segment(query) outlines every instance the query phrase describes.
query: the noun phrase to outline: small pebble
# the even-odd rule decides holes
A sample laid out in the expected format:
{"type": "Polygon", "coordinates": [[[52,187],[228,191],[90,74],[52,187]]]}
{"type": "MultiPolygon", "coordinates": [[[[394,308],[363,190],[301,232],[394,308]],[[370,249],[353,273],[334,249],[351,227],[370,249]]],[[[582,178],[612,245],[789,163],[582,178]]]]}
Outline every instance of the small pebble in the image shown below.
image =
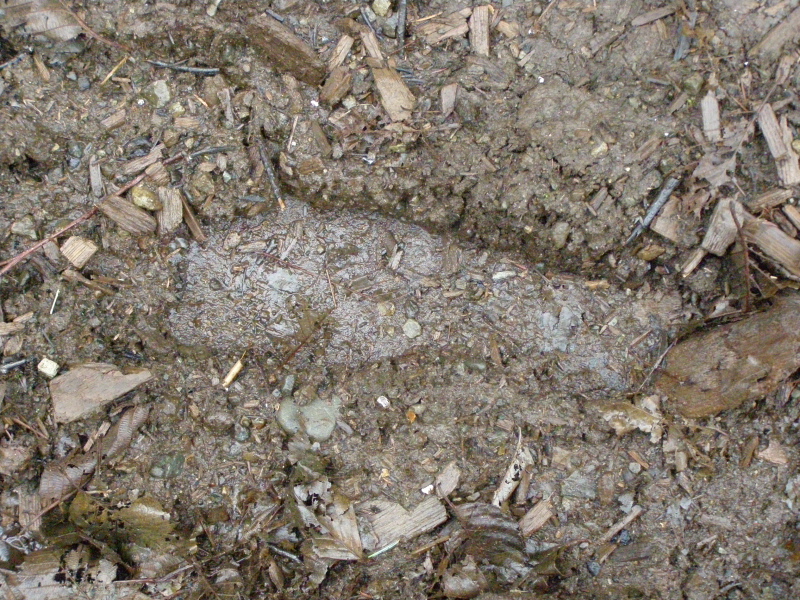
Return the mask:
{"type": "Polygon", "coordinates": [[[49,378],[52,378],[56,376],[59,370],[59,365],[55,362],[48,358],[44,358],[38,363],[37,369],[43,374],[49,378]]]}
{"type": "Polygon", "coordinates": [[[590,561],[586,563],[587,570],[592,576],[596,577],[601,572],[602,566],[599,562],[595,561],[590,561]]]}
{"type": "Polygon", "coordinates": [[[420,336],[422,332],[421,326],[416,320],[412,319],[408,319],[403,326],[403,331],[405,336],[411,339],[413,339],[420,336]]]}
{"type": "Polygon", "coordinates": [[[79,76],[77,81],[78,87],[80,91],[86,91],[90,89],[91,83],[87,76],[79,76]]]}
{"type": "Polygon", "coordinates": [[[637,474],[641,472],[642,468],[642,466],[637,462],[631,462],[628,467],[629,471],[634,474],[637,474]]]}

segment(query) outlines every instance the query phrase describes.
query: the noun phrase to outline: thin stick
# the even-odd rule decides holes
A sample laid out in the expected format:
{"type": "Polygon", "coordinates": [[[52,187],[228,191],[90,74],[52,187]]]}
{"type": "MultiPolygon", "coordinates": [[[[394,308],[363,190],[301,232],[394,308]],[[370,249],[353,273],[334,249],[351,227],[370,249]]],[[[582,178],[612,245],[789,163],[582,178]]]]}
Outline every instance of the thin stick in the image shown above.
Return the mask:
{"type": "Polygon", "coordinates": [[[398,20],[397,21],[397,30],[396,37],[398,42],[402,47],[406,33],[407,7],[407,0],[398,0],[397,9],[398,20]]]}
{"type": "Polygon", "coordinates": [[[273,192],[277,200],[282,211],[286,209],[286,206],[281,195],[275,172],[270,159],[268,155],[263,141],[259,140],[259,154],[265,169],[265,171],[273,192]]]}
{"type": "MultiPolygon", "coordinates": [[[[60,230],[38,242],[16,256],[8,260],[0,271],[0,277],[6,273],[33,253],[49,242],[56,239],[71,229],[92,218],[99,210],[99,206],[96,205],[60,230]]],[[[147,175],[143,172],[120,189],[112,194],[108,194],[104,199],[114,196],[118,196],[123,194],[131,188],[141,182],[147,175]]],[[[179,154],[162,162],[166,166],[178,162],[184,158],[183,154],[179,154]]]]}
{"type": "Polygon", "coordinates": [[[643,513],[644,509],[639,505],[635,505],[627,516],[613,526],[600,538],[600,542],[604,543],[609,541],[618,533],[643,513]]]}
{"type": "Polygon", "coordinates": [[[183,65],[167,63],[161,61],[151,60],[147,60],[148,63],[159,68],[165,68],[181,72],[205,75],[215,75],[219,74],[220,70],[219,68],[208,68],[184,66],[183,65]]]}
{"type": "Polygon", "coordinates": [[[751,309],[751,290],[750,292],[751,275],[749,265],[749,253],[744,234],[737,216],[732,201],[729,205],[730,212],[738,234],[740,243],[743,249],[743,255],[745,279],[745,303],[744,312],[749,313],[751,309]]]}
{"type": "Polygon", "coordinates": [[[662,188],[657,198],[650,207],[641,222],[637,225],[632,233],[623,245],[627,246],[641,235],[644,231],[652,222],[661,210],[668,200],[670,196],[680,183],[680,180],[672,177],[670,177],[662,188]]]}

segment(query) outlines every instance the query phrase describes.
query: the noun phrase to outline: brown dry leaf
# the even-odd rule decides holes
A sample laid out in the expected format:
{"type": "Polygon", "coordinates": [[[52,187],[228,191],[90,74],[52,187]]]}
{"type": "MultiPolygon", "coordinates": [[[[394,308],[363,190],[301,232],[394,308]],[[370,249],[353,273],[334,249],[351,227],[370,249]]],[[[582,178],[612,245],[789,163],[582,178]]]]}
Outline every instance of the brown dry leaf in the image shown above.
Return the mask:
{"type": "Polygon", "coordinates": [[[60,423],[71,422],[89,414],[151,379],[152,375],[149,370],[140,369],[124,374],[114,365],[103,363],[87,363],[74,368],[50,381],[50,389],[53,405],[55,420],[60,423]]]}
{"type": "Polygon", "coordinates": [[[25,33],[31,35],[42,34],[57,41],[65,41],[73,39],[82,32],[82,28],[77,22],[72,14],[56,0],[6,0],[5,7],[5,19],[0,19],[0,23],[8,28],[23,26],[25,33]]]}
{"type": "Polygon", "coordinates": [[[696,178],[703,178],[710,182],[713,187],[718,187],[731,181],[731,174],[735,170],[736,162],[736,156],[734,155],[724,160],[718,153],[709,153],[702,158],[692,175],[696,178]]]}
{"type": "Polygon", "coordinates": [[[363,553],[361,538],[358,529],[355,512],[350,500],[341,494],[335,493],[332,505],[328,507],[326,515],[320,515],[318,519],[327,534],[314,539],[314,549],[319,557],[337,560],[360,560],[363,553]]]}
{"type": "Polygon", "coordinates": [[[120,419],[101,440],[99,444],[87,452],[71,456],[49,463],[42,473],[39,484],[39,495],[43,506],[48,506],[55,501],[61,500],[78,490],[90,480],[97,466],[99,460],[108,460],[121,453],[131,442],[136,431],[147,419],[149,408],[144,406],[136,406],[122,414],[120,419]]]}

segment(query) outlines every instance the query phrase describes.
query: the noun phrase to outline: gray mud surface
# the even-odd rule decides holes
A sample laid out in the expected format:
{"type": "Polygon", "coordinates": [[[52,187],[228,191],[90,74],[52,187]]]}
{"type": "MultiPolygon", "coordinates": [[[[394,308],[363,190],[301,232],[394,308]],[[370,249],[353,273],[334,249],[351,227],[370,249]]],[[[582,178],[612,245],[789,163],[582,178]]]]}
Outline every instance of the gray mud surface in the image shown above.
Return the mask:
{"type": "MultiPolygon", "coordinates": [[[[364,20],[358,3],[224,0],[213,18],[201,2],[124,1],[73,5],[91,29],[130,48],[135,59],[87,35],[60,42],[4,23],[2,57],[21,56],[0,71],[0,261],[57,231],[134,177],[129,164],[163,142],[163,158],[185,156],[144,186],[179,189],[208,239],[196,241],[187,225],[135,236],[98,213],[0,278],[0,325],[25,322],[0,333],[3,361],[30,360],[1,374],[0,527],[2,578],[31,573],[30,552],[51,552],[39,575],[56,597],[159,598],[306,598],[379,599],[444,597],[774,600],[800,597],[800,477],[797,473],[800,408],[792,382],[781,393],[704,420],[683,419],[651,383],[667,347],[720,306],[742,306],[743,271],[727,258],[709,257],[685,280],[678,271],[701,240],[709,209],[691,202],[706,193],[755,196],[778,185],[773,159],[759,135],[742,145],[733,181],[715,187],[692,173],[704,154],[699,102],[711,88],[723,109],[723,127],[748,119],[772,87],[777,56],[747,54],[798,2],[699,1],[688,57],[673,61],[678,35],[688,27],[688,8],[638,27],[631,20],[665,3],[642,0],[503,1],[494,5],[493,19],[518,25],[516,36],[492,28],[490,57],[475,56],[465,35],[430,46],[417,32],[425,18],[474,6],[468,2],[410,2],[408,47],[400,53],[382,16],[375,19],[383,53],[392,57],[418,102],[409,119],[393,124],[384,111],[357,40],[346,63],[354,75],[346,99],[330,107],[319,101],[319,88],[278,72],[242,31],[268,8],[327,61],[349,18],[364,20]],[[105,508],[91,513],[67,499],[46,514],[40,528],[24,522],[23,499],[34,497],[42,469],[85,448],[130,405],[150,406],[149,418],[122,455],[103,463],[83,489],[105,508]],[[87,361],[150,369],[153,380],[80,421],[55,423],[47,379],[36,367],[47,356],[65,370],[87,361]],[[143,497],[157,502],[187,545],[151,543],[147,561],[90,527],[143,497]],[[441,504],[446,522],[381,549],[366,524],[391,501],[410,511],[431,497],[435,479],[452,463],[461,471],[457,486],[441,504]],[[517,450],[518,438],[534,457],[529,489],[504,503],[501,526],[455,518],[456,505],[490,502],[517,450]],[[681,177],[683,233],[671,241],[649,231],[628,247],[625,241],[668,176],[681,177]],[[359,561],[320,559],[322,523],[346,516],[351,502],[366,549],[359,561]],[[71,266],[57,248],[73,233],[93,241],[99,250],[80,271],[90,285],[62,275],[71,266]],[[158,69],[148,59],[222,69],[215,77],[158,69]],[[550,514],[521,540],[516,523],[537,505],[550,514]],[[282,211],[259,158],[262,143],[287,205],[282,211]],[[451,115],[441,113],[441,89],[455,82],[460,88],[451,115]],[[221,384],[238,359],[244,367],[230,387],[221,384]],[[88,172],[96,165],[104,188],[94,190],[88,172]],[[452,581],[477,586],[459,597],[452,581]],[[511,527],[513,543],[489,533],[511,527]],[[103,122],[122,110],[125,118],[111,127],[103,122]],[[632,514],[617,536],[605,534],[632,514]],[[103,562],[120,568],[98,576],[103,562]]],[[[793,129],[800,121],[797,70],[771,95],[793,129]]]]}

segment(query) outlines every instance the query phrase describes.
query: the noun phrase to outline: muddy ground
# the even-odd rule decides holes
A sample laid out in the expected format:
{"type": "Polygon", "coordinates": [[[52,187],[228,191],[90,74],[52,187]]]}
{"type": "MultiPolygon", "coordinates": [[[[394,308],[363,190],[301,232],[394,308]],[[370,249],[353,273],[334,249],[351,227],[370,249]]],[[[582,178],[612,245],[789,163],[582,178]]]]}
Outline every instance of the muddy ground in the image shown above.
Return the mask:
{"type": "Polygon", "coordinates": [[[24,597],[325,598],[412,598],[437,597],[771,599],[800,597],[800,480],[797,475],[798,403],[792,389],[707,419],[685,420],[653,386],[653,373],[669,344],[720,306],[743,307],[743,271],[727,258],[709,257],[686,279],[678,271],[699,243],[714,198],[738,193],[748,199],[779,185],[773,161],[759,135],[740,144],[734,178],[716,186],[692,174],[705,153],[699,103],[710,89],[717,94],[725,126],[746,121],[768,94],[793,124],[798,120],[797,71],[771,91],[778,54],[749,53],[798,3],[719,0],[688,5],[639,26],[635,18],[664,4],[639,0],[504,1],[493,6],[490,56],[476,56],[465,33],[431,45],[422,36],[423,19],[473,6],[469,2],[409,2],[406,47],[398,51],[391,20],[351,2],[223,2],[213,17],[202,3],[126,1],[72,5],[90,29],[62,42],[16,27],[6,12],[0,90],[0,259],[7,260],[63,227],[139,174],[131,164],[162,143],[162,159],[180,157],[144,183],[157,219],[164,188],[180,190],[206,239],[183,224],[135,235],[99,212],[54,241],[80,234],[99,248],[81,271],[85,282],[61,274],[72,267],[52,243],[0,278],[1,322],[32,314],[0,337],[5,363],[30,359],[1,375],[3,578],[24,597]],[[268,8],[327,61],[340,37],[369,20],[417,101],[408,119],[390,121],[356,41],[344,63],[353,73],[348,94],[332,106],[320,102],[320,89],[279,71],[243,31],[268,8]],[[48,379],[36,367],[47,356],[64,370],[96,361],[153,373],[151,381],[80,421],[55,423],[48,379]],[[65,465],[131,406],[149,406],[149,416],[124,453],[100,464],[82,493],[57,502],[39,523],[22,515],[48,464],[65,465]],[[449,464],[461,471],[454,490],[436,505],[444,517],[386,549],[370,524],[390,502],[411,511],[437,492],[430,487],[449,464]],[[682,233],[671,241],[648,231],[629,246],[625,241],[668,176],[679,177],[681,199],[712,193],[708,206],[685,206],[682,233]],[[532,458],[530,485],[485,521],[456,516],[458,505],[490,502],[517,450],[518,438],[532,458]],[[137,521],[127,534],[122,511],[146,499],[175,530],[153,543],[151,521],[137,521]],[[351,523],[357,522],[363,549],[344,544],[324,523],[351,523]],[[146,59],[221,69],[216,76],[157,68],[146,59]],[[618,436],[612,426],[622,404],[636,409],[632,430],[618,436]],[[537,506],[543,521],[520,536],[515,523],[537,506]],[[452,112],[442,114],[441,90],[459,84],[452,112]],[[239,359],[245,366],[233,384],[221,385],[239,359]],[[325,536],[344,560],[323,559],[325,536]],[[682,33],[689,43],[687,56],[673,60],[682,33]],[[282,197],[275,195],[263,157],[270,161],[282,197]]]}

